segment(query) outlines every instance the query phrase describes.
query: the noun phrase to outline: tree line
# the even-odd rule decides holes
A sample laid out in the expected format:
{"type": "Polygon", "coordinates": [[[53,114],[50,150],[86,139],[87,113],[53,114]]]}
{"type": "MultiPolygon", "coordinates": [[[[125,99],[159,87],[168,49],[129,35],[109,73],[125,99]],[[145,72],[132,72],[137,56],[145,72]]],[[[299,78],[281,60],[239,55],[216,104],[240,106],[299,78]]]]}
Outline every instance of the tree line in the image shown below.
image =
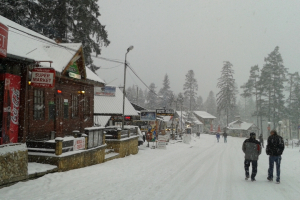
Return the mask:
{"type": "Polygon", "coordinates": [[[249,120],[254,122],[259,128],[261,133],[266,130],[267,124],[271,128],[277,128],[282,123],[290,134],[292,138],[292,132],[296,132],[298,128],[300,115],[299,116],[300,100],[300,78],[298,72],[289,72],[287,68],[284,65],[282,57],[277,46],[268,56],[264,58],[264,63],[262,67],[255,65],[251,67],[248,80],[240,87],[242,91],[240,101],[237,103],[238,88],[233,77],[234,73],[232,64],[228,61],[224,62],[220,77],[217,85],[220,90],[217,96],[217,105],[218,115],[221,123],[225,125],[234,120],[234,117],[238,115],[243,116],[249,120]]]}

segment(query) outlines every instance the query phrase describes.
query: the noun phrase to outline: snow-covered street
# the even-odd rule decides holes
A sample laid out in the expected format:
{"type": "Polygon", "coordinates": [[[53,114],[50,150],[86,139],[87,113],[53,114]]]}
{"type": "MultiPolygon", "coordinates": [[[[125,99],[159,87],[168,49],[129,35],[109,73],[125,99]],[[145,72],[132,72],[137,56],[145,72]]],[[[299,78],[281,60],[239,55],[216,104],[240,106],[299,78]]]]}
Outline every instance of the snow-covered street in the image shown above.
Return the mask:
{"type": "Polygon", "coordinates": [[[245,138],[238,138],[228,137],[228,143],[223,143],[223,137],[218,144],[214,135],[202,135],[201,138],[193,138],[191,144],[185,144],[175,141],[171,141],[167,146],[167,150],[153,149],[147,148],[145,143],[141,146],[138,154],[123,158],[117,159],[101,164],[66,172],[49,174],[37,179],[24,182],[20,182],[12,186],[0,189],[0,199],[77,199],[135,199],[139,200],[144,199],[192,199],[215,200],[228,199],[232,200],[249,199],[276,199],[280,200],[287,199],[299,199],[300,195],[300,157],[299,147],[294,148],[290,147],[286,148],[282,156],[281,173],[281,183],[267,182],[268,157],[265,153],[264,148],[258,162],[258,173],[256,177],[257,182],[245,181],[244,176],[242,144],[245,138]]]}

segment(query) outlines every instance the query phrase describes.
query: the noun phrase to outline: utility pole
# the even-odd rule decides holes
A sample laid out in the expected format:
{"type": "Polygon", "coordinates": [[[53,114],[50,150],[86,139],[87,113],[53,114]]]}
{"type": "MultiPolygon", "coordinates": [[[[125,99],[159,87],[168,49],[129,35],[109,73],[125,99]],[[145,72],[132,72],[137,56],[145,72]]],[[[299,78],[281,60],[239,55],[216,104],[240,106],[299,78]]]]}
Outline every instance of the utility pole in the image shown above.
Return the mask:
{"type": "Polygon", "coordinates": [[[137,99],[136,97],[137,101],[136,103],[138,106],[138,86],[136,84],[137,88],[137,99]]]}

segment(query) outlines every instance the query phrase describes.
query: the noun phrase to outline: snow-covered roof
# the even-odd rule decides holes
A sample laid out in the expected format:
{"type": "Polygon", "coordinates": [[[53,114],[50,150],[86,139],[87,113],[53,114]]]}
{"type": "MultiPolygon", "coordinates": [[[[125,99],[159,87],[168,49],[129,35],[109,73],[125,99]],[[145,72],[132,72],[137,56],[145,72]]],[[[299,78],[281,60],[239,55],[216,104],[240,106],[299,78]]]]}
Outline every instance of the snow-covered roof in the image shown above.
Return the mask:
{"type": "MultiPolygon", "coordinates": [[[[116,88],[115,96],[94,96],[94,113],[97,114],[118,114],[122,115],[123,111],[123,94],[121,90],[117,87],[116,88]]],[[[127,98],[125,96],[125,108],[124,115],[131,116],[137,116],[139,115],[127,98]]]]}
{"type": "MultiPolygon", "coordinates": [[[[0,22],[9,27],[8,40],[8,46],[7,53],[13,55],[38,61],[52,61],[51,67],[52,67],[58,72],[62,72],[80,48],[81,48],[82,44],[80,43],[63,43],[57,44],[54,40],[50,39],[43,35],[35,32],[16,23],[0,15],[0,22]]],[[[88,79],[102,83],[106,83],[103,80],[86,67],[86,74],[88,79]]],[[[45,67],[50,67],[50,63],[41,62],[41,65],[45,67]]]]}
{"type": "Polygon", "coordinates": [[[204,119],[215,119],[216,117],[212,115],[205,111],[193,111],[194,113],[195,114],[200,117],[204,119]]]}
{"type": "Polygon", "coordinates": [[[247,130],[251,128],[253,126],[257,127],[256,126],[256,125],[252,123],[245,122],[240,120],[235,120],[237,121],[234,121],[228,124],[228,129],[234,130],[232,129],[239,130],[247,130]]]}
{"type": "Polygon", "coordinates": [[[94,116],[94,123],[97,125],[105,126],[110,118],[112,117],[110,116],[101,116],[97,115],[99,116],[94,116]]]}

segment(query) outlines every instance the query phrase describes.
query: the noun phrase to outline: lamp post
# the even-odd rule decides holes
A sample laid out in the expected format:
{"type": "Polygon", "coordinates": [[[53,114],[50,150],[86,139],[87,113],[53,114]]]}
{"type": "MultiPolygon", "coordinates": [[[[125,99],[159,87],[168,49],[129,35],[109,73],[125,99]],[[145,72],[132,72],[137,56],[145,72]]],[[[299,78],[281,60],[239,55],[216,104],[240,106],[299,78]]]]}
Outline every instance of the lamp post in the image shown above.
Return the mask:
{"type": "Polygon", "coordinates": [[[270,129],[271,122],[268,122],[268,127],[267,127],[269,135],[270,135],[270,133],[271,127],[270,129]]]}
{"type": "Polygon", "coordinates": [[[123,104],[122,119],[122,131],[124,128],[124,115],[125,105],[125,101],[126,87],[125,88],[126,80],[126,75],[127,59],[127,55],[129,52],[129,51],[133,49],[133,46],[130,46],[127,50],[127,51],[125,55],[124,71],[124,80],[123,95],[123,104]]]}
{"type": "Polygon", "coordinates": [[[282,121],[277,122],[279,123],[279,135],[282,136],[281,133],[281,129],[282,121]]]}

